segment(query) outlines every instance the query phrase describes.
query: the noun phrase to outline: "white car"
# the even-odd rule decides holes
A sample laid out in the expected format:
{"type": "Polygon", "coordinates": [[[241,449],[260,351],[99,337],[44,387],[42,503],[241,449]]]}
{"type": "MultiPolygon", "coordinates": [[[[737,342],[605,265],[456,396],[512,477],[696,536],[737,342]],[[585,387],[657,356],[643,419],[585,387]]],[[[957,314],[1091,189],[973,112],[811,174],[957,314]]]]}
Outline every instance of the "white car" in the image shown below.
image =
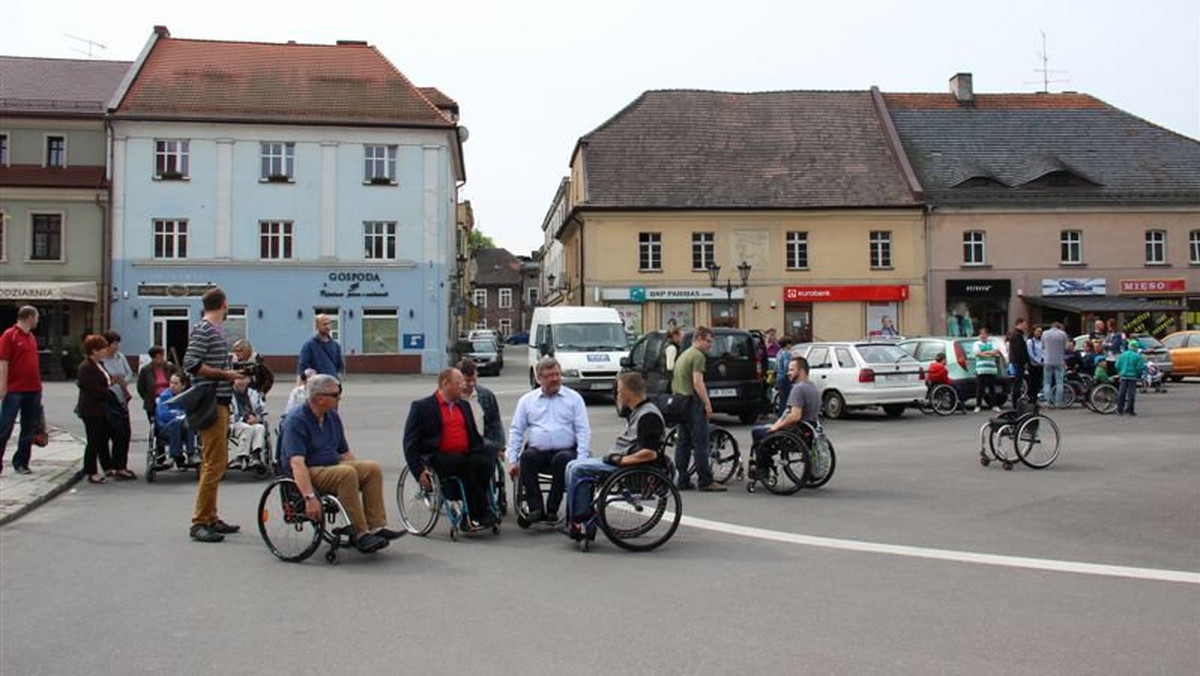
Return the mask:
{"type": "Polygon", "coordinates": [[[904,350],[894,344],[885,342],[823,342],[802,344],[793,348],[792,354],[806,357],[810,366],[809,380],[813,382],[821,393],[823,415],[830,419],[841,418],[849,408],[881,407],[888,417],[901,416],[907,407],[926,396],[926,385],[923,370],[918,362],[904,350]]]}

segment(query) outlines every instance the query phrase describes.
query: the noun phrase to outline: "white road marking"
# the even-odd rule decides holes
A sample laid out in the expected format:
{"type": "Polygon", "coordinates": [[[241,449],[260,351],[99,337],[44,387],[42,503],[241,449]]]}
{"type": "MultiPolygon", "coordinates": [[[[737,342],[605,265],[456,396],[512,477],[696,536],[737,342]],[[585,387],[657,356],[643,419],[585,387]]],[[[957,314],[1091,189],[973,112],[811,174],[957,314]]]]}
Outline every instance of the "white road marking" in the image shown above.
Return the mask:
{"type": "Polygon", "coordinates": [[[914,546],[898,545],[797,534],[726,523],[684,515],[681,521],[682,525],[717,532],[778,542],[849,551],[910,557],[1057,572],[1194,584],[1200,584],[1200,573],[1185,571],[1112,565],[1083,562],[988,554],[914,546]]]}

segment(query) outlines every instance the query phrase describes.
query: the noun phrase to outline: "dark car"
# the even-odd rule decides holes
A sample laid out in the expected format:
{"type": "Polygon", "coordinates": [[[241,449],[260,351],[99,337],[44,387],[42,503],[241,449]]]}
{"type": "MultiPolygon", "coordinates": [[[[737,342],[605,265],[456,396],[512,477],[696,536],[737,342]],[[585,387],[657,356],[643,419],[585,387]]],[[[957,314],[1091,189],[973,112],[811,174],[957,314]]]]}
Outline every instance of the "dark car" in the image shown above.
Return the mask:
{"type": "MultiPolygon", "coordinates": [[[[766,382],[768,363],[764,339],[755,332],[729,328],[714,328],[714,342],[708,353],[705,376],[705,383],[715,412],[737,416],[744,423],[752,423],[770,407],[766,382]]],[[[670,390],[670,377],[666,370],[663,352],[667,343],[665,331],[651,331],[635,342],[630,349],[630,355],[622,360],[622,372],[633,370],[643,374],[650,394],[663,394],[670,390]]],[[[680,353],[691,345],[692,332],[683,335],[680,353]]]]}
{"type": "Polygon", "coordinates": [[[463,359],[471,359],[476,365],[477,370],[480,375],[499,375],[503,366],[503,357],[495,341],[490,338],[481,338],[474,340],[460,340],[456,342],[455,357],[455,363],[463,359]]]}
{"type": "Polygon", "coordinates": [[[505,342],[511,345],[526,345],[529,341],[529,334],[525,331],[519,331],[508,336],[505,342]]]}

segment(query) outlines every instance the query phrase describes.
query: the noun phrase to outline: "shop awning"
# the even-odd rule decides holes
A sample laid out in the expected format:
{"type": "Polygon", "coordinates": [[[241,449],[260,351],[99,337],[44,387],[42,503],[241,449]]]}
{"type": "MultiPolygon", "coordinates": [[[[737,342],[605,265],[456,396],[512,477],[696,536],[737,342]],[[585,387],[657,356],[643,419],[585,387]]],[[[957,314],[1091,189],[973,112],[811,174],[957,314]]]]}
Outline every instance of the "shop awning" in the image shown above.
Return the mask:
{"type": "Polygon", "coordinates": [[[1022,300],[1032,305],[1036,305],[1073,313],[1129,313],[1152,312],[1180,312],[1185,309],[1181,306],[1160,302],[1135,298],[1115,296],[1021,296],[1022,300]]]}
{"type": "Polygon", "coordinates": [[[30,302],[61,301],[74,301],[90,303],[96,303],[98,298],[97,284],[93,282],[48,282],[26,281],[0,281],[0,301],[30,302]]]}

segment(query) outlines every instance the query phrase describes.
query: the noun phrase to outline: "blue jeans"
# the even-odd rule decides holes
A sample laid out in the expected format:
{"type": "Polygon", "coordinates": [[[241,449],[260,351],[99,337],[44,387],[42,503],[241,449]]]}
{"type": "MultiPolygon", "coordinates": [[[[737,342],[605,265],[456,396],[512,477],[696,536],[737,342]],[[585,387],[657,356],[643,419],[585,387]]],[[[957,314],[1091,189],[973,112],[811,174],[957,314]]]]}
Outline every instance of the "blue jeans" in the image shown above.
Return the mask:
{"type": "Polygon", "coordinates": [[[30,461],[33,437],[40,427],[42,415],[40,390],[31,392],[8,392],[0,405],[0,469],[3,469],[3,456],[17,420],[19,412],[21,427],[16,451],[12,458],[13,468],[27,468],[30,461]]]}
{"type": "Polygon", "coordinates": [[[592,516],[592,502],[594,489],[603,478],[616,471],[617,467],[608,464],[599,458],[583,458],[572,460],[567,464],[565,472],[566,493],[568,502],[568,512],[574,522],[581,522],[592,516]],[[596,479],[596,481],[582,480],[586,477],[596,479]]]}
{"type": "Polygon", "coordinates": [[[1129,413],[1134,414],[1135,397],[1137,390],[1137,378],[1131,378],[1121,377],[1119,383],[1117,409],[1118,414],[1129,413]]]}
{"type": "Polygon", "coordinates": [[[699,486],[704,487],[714,482],[710,464],[708,423],[703,405],[698,396],[691,396],[685,419],[680,425],[675,455],[675,461],[679,475],[678,485],[686,485],[691,482],[687,470],[690,460],[694,460],[699,486]]]}
{"type": "Polygon", "coordinates": [[[193,454],[195,450],[195,435],[187,426],[184,418],[176,418],[166,425],[158,427],[160,435],[168,440],[170,457],[177,460],[181,458],[183,448],[186,444],[188,454],[193,454]]]}
{"type": "Polygon", "coordinates": [[[1047,403],[1056,406],[1061,404],[1063,400],[1063,392],[1065,373],[1064,365],[1060,364],[1045,364],[1043,367],[1043,397],[1047,403]]]}

